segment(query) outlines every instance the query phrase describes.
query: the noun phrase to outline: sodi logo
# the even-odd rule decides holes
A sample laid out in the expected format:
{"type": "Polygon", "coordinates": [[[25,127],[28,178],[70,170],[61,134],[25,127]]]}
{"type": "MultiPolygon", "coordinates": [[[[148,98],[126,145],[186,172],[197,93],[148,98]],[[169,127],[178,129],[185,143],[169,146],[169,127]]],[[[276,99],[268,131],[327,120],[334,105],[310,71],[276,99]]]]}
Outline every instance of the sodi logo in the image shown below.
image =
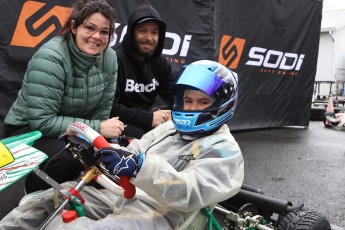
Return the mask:
{"type": "Polygon", "coordinates": [[[246,39],[238,38],[233,37],[228,35],[224,35],[221,40],[220,45],[219,52],[218,61],[229,68],[234,70],[238,68],[239,63],[242,57],[248,57],[245,63],[246,66],[260,67],[259,72],[270,74],[276,74],[284,76],[297,76],[300,70],[304,60],[306,54],[301,54],[268,49],[254,46],[250,48],[248,54],[242,55],[246,39]]]}
{"type": "Polygon", "coordinates": [[[272,74],[277,74],[287,76],[285,75],[292,76],[297,76],[300,70],[304,60],[305,54],[301,54],[285,52],[280,51],[276,50],[270,50],[265,48],[259,47],[252,47],[249,52],[249,59],[245,64],[251,66],[256,66],[260,67],[260,72],[272,74]]]}
{"type": "Polygon", "coordinates": [[[242,55],[243,48],[246,41],[245,39],[237,38],[232,38],[234,37],[228,35],[224,35],[221,40],[219,52],[218,62],[219,62],[224,65],[231,69],[235,69],[237,68],[242,55]]]}
{"type": "Polygon", "coordinates": [[[52,3],[46,3],[31,1],[26,1],[23,5],[11,43],[12,46],[18,46],[34,48],[39,44],[47,37],[51,35],[56,35],[61,28],[64,23],[67,19],[72,9],[65,7],[57,6],[52,3]]]}

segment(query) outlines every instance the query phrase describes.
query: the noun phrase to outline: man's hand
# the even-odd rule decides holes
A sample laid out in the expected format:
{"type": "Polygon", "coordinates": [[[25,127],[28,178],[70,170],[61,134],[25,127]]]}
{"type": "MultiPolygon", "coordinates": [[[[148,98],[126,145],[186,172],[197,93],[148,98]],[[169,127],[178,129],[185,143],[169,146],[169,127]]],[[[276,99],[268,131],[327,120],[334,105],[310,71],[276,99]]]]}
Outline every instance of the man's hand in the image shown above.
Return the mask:
{"type": "Polygon", "coordinates": [[[111,147],[106,147],[108,148],[103,148],[98,151],[98,152],[101,156],[101,160],[105,167],[111,174],[119,176],[126,176],[135,177],[139,171],[144,159],[144,155],[140,154],[136,155],[126,151],[119,149],[115,149],[111,147]]]}

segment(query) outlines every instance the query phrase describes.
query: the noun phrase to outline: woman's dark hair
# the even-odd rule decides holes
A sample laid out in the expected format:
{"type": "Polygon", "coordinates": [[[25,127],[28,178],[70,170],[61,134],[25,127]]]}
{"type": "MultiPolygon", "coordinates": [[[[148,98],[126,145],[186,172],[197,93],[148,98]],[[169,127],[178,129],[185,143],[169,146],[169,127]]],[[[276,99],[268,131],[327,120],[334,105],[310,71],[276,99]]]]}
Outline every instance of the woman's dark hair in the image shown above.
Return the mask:
{"type": "Polygon", "coordinates": [[[70,16],[62,28],[58,35],[65,35],[66,40],[72,32],[72,21],[74,21],[74,28],[76,28],[83,23],[85,19],[94,13],[100,13],[109,20],[110,24],[109,37],[108,44],[109,44],[113,36],[115,30],[116,10],[113,8],[110,0],[77,0],[74,4],[70,16]]]}

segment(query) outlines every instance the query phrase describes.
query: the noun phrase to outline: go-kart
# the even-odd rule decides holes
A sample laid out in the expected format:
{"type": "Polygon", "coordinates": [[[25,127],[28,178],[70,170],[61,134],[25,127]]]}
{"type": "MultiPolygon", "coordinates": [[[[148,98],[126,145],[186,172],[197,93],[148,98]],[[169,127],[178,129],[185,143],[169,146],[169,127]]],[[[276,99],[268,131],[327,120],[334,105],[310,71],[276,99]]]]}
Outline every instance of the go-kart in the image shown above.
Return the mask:
{"type": "MultiPolygon", "coordinates": [[[[66,189],[51,178],[44,172],[39,169],[38,165],[44,161],[47,157],[45,154],[31,147],[32,142],[41,136],[38,131],[9,138],[0,141],[10,151],[6,152],[6,164],[0,165],[0,174],[6,179],[1,179],[1,184],[7,185],[0,187],[0,191],[32,171],[53,187],[56,192],[64,197],[64,200],[55,206],[56,208],[40,227],[40,229],[44,229],[51,224],[54,219],[59,218],[70,220],[85,215],[83,206],[84,200],[79,192],[83,189],[85,185],[93,181],[117,195],[129,199],[135,196],[135,188],[130,182],[128,177],[123,177],[119,178],[109,173],[102,165],[99,160],[100,156],[96,150],[111,145],[102,136],[92,129],[84,124],[79,122],[73,122],[67,129],[66,133],[59,138],[65,142],[66,147],[73,156],[79,159],[84,168],[81,178],[75,187],[69,190],[66,189]],[[25,173],[19,173],[15,171],[22,168],[26,168],[25,173]],[[17,178],[13,178],[9,180],[10,175],[16,174],[17,178]],[[69,210],[62,211],[69,205],[69,210]],[[28,152],[19,153],[24,150],[28,152]]],[[[179,230],[192,229],[201,229],[248,230],[262,229],[293,230],[324,230],[331,229],[331,226],[327,219],[317,212],[304,209],[303,204],[295,206],[290,202],[265,195],[261,190],[251,187],[247,185],[243,185],[238,194],[229,199],[214,205],[192,212],[181,225],[179,230]]],[[[127,144],[128,138],[121,139],[123,145],[127,144]]]]}

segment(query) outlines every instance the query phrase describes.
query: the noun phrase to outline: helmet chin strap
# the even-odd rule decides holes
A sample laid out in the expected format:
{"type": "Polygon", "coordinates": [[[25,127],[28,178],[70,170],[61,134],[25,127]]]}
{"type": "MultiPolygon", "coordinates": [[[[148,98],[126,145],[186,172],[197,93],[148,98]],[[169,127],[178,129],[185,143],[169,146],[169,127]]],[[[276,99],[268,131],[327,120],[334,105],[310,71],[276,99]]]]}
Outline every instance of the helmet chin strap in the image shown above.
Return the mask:
{"type": "Polygon", "coordinates": [[[185,134],[181,134],[180,132],[180,136],[183,141],[192,141],[198,138],[197,136],[190,136],[185,134]]]}
{"type": "Polygon", "coordinates": [[[185,141],[192,141],[203,137],[208,136],[213,133],[217,131],[220,127],[219,127],[215,129],[205,133],[199,134],[194,134],[193,136],[186,134],[179,133],[182,140],[185,141]]]}

